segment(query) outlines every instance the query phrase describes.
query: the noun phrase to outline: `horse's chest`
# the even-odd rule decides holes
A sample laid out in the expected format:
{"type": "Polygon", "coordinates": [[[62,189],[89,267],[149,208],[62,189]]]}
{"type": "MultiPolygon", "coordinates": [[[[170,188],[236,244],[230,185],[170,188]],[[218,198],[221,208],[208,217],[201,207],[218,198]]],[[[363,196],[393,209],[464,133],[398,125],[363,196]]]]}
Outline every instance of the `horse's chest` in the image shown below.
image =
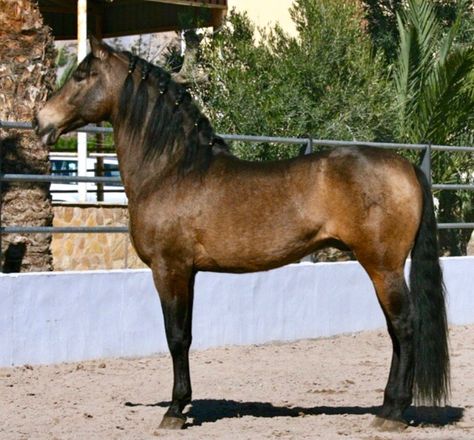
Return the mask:
{"type": "Polygon", "coordinates": [[[182,218],[177,217],[171,213],[167,216],[162,208],[153,208],[151,204],[150,206],[144,206],[140,209],[131,210],[130,214],[130,230],[131,240],[138,255],[146,264],[150,261],[157,257],[177,255],[186,251],[193,241],[190,235],[191,228],[188,220],[186,228],[183,224],[182,218]]]}

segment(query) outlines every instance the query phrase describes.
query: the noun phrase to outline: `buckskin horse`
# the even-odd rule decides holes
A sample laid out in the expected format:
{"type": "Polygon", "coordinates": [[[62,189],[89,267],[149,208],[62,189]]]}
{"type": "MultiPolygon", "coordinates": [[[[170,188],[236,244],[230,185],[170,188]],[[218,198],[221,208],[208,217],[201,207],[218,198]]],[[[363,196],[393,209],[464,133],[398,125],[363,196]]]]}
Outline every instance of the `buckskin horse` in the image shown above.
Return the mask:
{"type": "Polygon", "coordinates": [[[286,160],[259,163],[241,160],[232,155],[224,140],[215,134],[208,119],[202,114],[184,86],[178,83],[164,70],[126,52],[119,52],[92,37],[91,51],[60,90],[55,93],[35,116],[34,124],[38,135],[45,144],[54,144],[60,135],[89,123],[112,122],[121,176],[129,202],[131,240],[139,256],[151,269],[162,307],[167,339],[173,362],[174,380],[171,403],[160,424],[162,428],[182,428],[187,420],[182,410],[192,401],[188,354],[191,343],[192,313],[195,275],[199,270],[238,273],[267,270],[285,265],[328,245],[343,247],[351,250],[370,277],[386,320],[393,347],[392,361],[381,410],[374,423],[381,429],[398,428],[403,422],[403,413],[413,400],[436,405],[445,403],[449,390],[449,363],[444,289],[439,261],[436,224],[430,186],[421,170],[396,154],[385,150],[361,147],[339,148],[286,160]],[[409,288],[404,277],[404,264],[411,251],[411,264],[409,288]]]}

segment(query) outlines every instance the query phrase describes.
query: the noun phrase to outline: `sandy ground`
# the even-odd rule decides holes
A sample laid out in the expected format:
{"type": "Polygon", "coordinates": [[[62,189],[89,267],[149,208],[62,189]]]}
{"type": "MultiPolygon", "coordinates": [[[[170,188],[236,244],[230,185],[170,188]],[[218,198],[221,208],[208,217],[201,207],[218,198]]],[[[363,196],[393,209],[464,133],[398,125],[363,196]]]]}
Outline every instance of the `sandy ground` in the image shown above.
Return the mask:
{"type": "Polygon", "coordinates": [[[381,403],[389,365],[390,344],[385,332],[369,332],[332,338],[255,346],[221,348],[191,353],[191,366],[195,400],[189,414],[189,426],[183,431],[158,431],[157,427],[168,403],[171,387],[171,364],[168,356],[162,355],[137,359],[114,359],[45,366],[26,366],[0,370],[0,439],[222,439],[363,439],[370,440],[403,439],[447,440],[474,439],[474,326],[451,328],[452,370],[452,398],[448,409],[410,408],[407,415],[411,425],[402,433],[381,433],[370,425],[381,403]]]}

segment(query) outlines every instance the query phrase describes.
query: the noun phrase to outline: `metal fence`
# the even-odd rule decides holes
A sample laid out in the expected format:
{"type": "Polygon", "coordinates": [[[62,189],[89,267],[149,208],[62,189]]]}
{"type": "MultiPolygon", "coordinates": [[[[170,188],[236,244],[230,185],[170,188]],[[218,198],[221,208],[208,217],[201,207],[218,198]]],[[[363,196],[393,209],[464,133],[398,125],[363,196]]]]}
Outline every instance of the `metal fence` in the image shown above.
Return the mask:
{"type": "MultiPolygon", "coordinates": [[[[430,180],[432,190],[463,190],[474,191],[474,184],[447,184],[431,182],[431,156],[434,151],[474,153],[474,147],[421,144],[366,142],[323,140],[306,138],[258,136],[238,135],[225,135],[219,135],[224,139],[231,142],[236,141],[254,143],[274,143],[292,145],[299,145],[304,154],[309,154],[317,147],[336,147],[363,146],[389,149],[422,151],[421,167],[430,180]]],[[[24,174],[4,174],[0,168],[0,201],[2,182],[56,182],[61,183],[78,182],[112,184],[121,184],[121,179],[113,177],[64,176],[24,174]]],[[[74,227],[18,226],[2,226],[1,209],[0,210],[0,235],[10,233],[90,233],[94,232],[107,233],[123,233],[128,231],[128,227],[120,226],[74,227]]],[[[0,121],[0,129],[17,129],[32,130],[32,124],[25,122],[0,121]]],[[[461,228],[474,229],[474,223],[459,222],[455,223],[438,223],[438,229],[456,229],[461,228]]],[[[111,133],[114,129],[89,125],[76,131],[94,134],[101,133],[111,133]]]]}

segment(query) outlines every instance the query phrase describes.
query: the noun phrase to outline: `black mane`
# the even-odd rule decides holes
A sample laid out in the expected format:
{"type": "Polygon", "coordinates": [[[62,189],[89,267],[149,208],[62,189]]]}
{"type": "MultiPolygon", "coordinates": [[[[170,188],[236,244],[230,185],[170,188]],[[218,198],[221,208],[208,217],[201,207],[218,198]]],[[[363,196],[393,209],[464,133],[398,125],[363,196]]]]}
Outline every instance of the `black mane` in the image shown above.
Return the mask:
{"type": "Polygon", "coordinates": [[[190,94],[185,87],[175,82],[165,70],[127,52],[123,52],[129,58],[129,72],[123,86],[120,98],[119,116],[121,121],[129,128],[129,141],[138,145],[144,149],[144,160],[151,160],[163,154],[181,151],[182,155],[180,166],[181,171],[187,172],[193,169],[206,170],[215,151],[230,151],[224,140],[215,134],[208,118],[204,116],[192,99],[190,94]],[[141,78],[136,85],[133,73],[135,69],[139,71],[141,78]]]}

